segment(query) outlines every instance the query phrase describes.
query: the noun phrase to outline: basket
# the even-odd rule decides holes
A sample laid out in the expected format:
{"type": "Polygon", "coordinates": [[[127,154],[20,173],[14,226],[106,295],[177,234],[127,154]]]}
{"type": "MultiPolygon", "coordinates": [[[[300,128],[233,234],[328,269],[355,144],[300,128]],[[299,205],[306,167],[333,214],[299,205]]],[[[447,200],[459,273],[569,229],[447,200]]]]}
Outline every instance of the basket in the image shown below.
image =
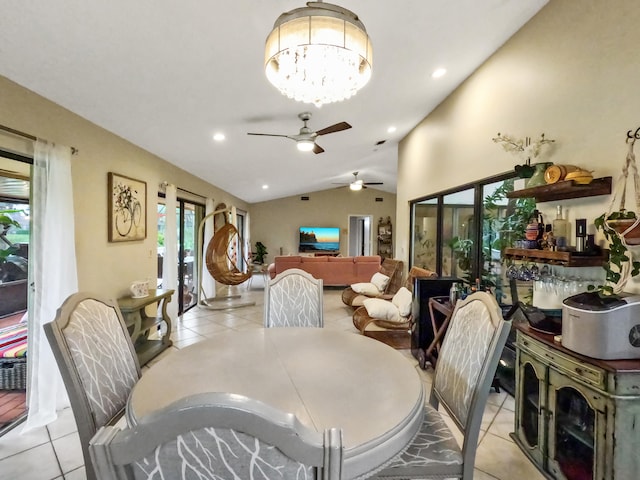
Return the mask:
{"type": "Polygon", "coordinates": [[[0,390],[7,390],[26,389],[27,365],[27,330],[26,325],[18,324],[0,332],[0,390]]]}
{"type": "Polygon", "coordinates": [[[627,245],[640,245],[640,224],[637,224],[636,219],[619,219],[615,220],[608,220],[607,222],[608,226],[614,229],[619,235],[623,236],[627,245]]]}
{"type": "Polygon", "coordinates": [[[27,357],[21,358],[4,358],[0,359],[0,390],[19,390],[26,389],[27,380],[27,357]]]}

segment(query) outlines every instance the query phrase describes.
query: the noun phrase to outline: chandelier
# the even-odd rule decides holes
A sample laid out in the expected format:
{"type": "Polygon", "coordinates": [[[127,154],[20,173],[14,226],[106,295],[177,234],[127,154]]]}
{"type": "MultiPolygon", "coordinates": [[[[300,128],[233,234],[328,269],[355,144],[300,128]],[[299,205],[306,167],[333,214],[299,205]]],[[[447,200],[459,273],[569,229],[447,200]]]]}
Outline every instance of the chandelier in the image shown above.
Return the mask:
{"type": "Polygon", "coordinates": [[[314,104],[318,107],[330,103],[345,100],[356,94],[370,79],[372,67],[372,46],[363,24],[354,13],[341,7],[321,2],[307,2],[307,6],[281,14],[276,21],[273,30],[267,38],[265,50],[265,70],[268,80],[283,94],[297,101],[314,104]]]}

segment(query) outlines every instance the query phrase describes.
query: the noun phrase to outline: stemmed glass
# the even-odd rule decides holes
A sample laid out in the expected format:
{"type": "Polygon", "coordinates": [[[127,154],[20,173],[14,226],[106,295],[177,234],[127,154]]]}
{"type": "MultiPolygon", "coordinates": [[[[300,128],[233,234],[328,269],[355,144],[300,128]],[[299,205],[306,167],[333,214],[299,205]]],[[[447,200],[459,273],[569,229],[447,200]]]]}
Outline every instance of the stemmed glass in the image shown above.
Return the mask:
{"type": "Polygon", "coordinates": [[[508,267],[506,273],[507,278],[511,280],[517,280],[518,278],[518,268],[515,263],[511,263],[508,267]]]}

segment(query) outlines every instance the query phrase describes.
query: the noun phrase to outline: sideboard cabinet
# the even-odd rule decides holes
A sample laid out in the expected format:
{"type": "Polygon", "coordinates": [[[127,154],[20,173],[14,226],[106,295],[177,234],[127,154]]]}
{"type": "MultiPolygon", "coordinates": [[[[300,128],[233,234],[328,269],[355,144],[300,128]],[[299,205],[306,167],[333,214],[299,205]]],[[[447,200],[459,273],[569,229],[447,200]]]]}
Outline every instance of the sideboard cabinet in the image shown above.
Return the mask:
{"type": "Polygon", "coordinates": [[[550,335],[534,331],[526,324],[517,326],[516,353],[517,357],[515,431],[513,435],[515,442],[547,478],[567,480],[625,480],[638,477],[640,470],[640,457],[636,454],[640,441],[640,360],[609,361],[591,359],[566,349],[550,335]]]}

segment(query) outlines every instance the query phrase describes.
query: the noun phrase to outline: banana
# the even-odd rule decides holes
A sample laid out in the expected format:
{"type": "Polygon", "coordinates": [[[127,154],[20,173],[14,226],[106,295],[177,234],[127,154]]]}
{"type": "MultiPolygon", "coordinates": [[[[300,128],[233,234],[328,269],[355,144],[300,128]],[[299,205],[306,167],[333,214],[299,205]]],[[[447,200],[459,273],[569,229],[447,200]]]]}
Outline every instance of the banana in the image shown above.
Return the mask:
{"type": "Polygon", "coordinates": [[[591,171],[585,170],[578,170],[576,171],[567,173],[564,180],[572,180],[576,183],[581,184],[588,184],[593,180],[593,176],[591,171]]]}

